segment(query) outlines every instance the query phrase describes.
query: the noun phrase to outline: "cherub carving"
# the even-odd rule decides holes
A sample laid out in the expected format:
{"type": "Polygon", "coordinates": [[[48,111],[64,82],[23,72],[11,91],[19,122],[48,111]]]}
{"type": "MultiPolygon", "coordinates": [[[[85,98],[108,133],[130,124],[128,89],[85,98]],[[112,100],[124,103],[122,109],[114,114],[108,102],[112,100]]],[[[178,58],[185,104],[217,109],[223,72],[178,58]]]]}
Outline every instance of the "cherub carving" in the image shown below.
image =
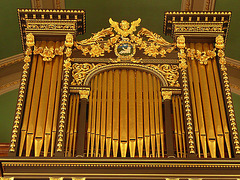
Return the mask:
{"type": "Polygon", "coordinates": [[[131,28],[129,24],[126,20],[122,20],[120,24],[120,28],[119,25],[119,23],[114,21],[113,21],[110,17],[109,22],[114,29],[117,33],[124,37],[126,37],[130,34],[132,34],[135,30],[136,32],[136,27],[139,26],[139,25],[141,21],[141,20],[139,17],[138,20],[131,22],[131,28]]]}

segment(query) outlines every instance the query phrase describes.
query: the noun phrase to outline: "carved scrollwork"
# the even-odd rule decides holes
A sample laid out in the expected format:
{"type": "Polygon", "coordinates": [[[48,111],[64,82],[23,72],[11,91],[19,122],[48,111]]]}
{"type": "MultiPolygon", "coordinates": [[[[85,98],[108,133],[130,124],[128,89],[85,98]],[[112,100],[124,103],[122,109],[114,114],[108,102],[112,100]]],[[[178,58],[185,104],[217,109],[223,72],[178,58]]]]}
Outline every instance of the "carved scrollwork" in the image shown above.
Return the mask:
{"type": "Polygon", "coordinates": [[[151,67],[159,71],[164,75],[167,80],[169,84],[169,86],[172,86],[179,87],[180,85],[178,81],[179,77],[179,71],[178,73],[179,67],[176,65],[170,65],[168,64],[158,65],[148,64],[150,65],[145,65],[151,67]]]}
{"type": "Polygon", "coordinates": [[[132,57],[135,51],[135,47],[140,50],[144,50],[144,54],[148,56],[155,57],[155,59],[158,55],[162,55],[160,56],[164,58],[167,53],[171,53],[176,47],[176,43],[170,43],[165,40],[159,35],[150,31],[143,27],[136,35],[132,34],[136,31],[136,27],[140,25],[141,19],[136,20],[131,23],[131,28],[128,22],[124,20],[120,23],[120,28],[119,23],[114,21],[110,17],[109,21],[112,27],[104,29],[97,33],[92,36],[91,38],[74,43],[74,46],[78,49],[82,51],[82,54],[86,56],[88,53],[92,57],[97,57],[104,56],[105,52],[110,53],[115,47],[115,54],[119,57],[118,61],[114,61],[115,63],[126,59],[136,63],[140,63],[140,60],[136,60],[132,57]],[[117,48],[122,49],[122,53],[120,57],[116,50],[117,48]],[[121,44],[124,46],[117,46],[121,44]],[[148,40],[144,40],[145,37],[148,40]],[[128,46],[125,44],[131,44],[128,46]],[[108,37],[108,39],[103,39],[108,37]]]}
{"type": "Polygon", "coordinates": [[[72,67],[73,68],[72,73],[73,81],[72,79],[71,85],[82,85],[84,80],[89,72],[95,68],[98,67],[105,65],[106,64],[99,64],[95,65],[95,64],[84,63],[82,64],[74,63],[72,67]]]}

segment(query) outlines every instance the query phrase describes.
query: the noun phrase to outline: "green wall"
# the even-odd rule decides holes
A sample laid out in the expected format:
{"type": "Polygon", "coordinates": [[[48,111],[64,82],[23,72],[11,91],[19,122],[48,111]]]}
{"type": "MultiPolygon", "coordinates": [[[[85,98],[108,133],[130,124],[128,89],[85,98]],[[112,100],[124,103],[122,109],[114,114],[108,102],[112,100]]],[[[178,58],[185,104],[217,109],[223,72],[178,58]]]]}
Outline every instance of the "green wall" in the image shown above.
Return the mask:
{"type": "Polygon", "coordinates": [[[226,56],[237,60],[240,60],[240,55],[239,51],[240,45],[240,37],[239,33],[240,25],[239,21],[240,15],[240,1],[238,0],[216,0],[215,10],[218,11],[232,11],[232,16],[230,24],[229,33],[228,37],[227,37],[226,56]]]}
{"type": "Polygon", "coordinates": [[[18,91],[18,89],[11,91],[0,96],[0,143],[9,143],[10,141],[11,131],[13,123],[16,106],[18,91]]]}
{"type": "MultiPolygon", "coordinates": [[[[73,0],[66,0],[66,9],[84,9],[86,12],[86,34],[78,38],[82,39],[89,38],[92,34],[99,31],[103,28],[107,28],[111,26],[110,25],[108,19],[111,18],[115,21],[128,20],[126,21],[131,22],[140,18],[142,19],[140,26],[148,29],[159,34],[163,34],[163,30],[164,14],[165,11],[176,11],[180,10],[181,6],[181,0],[171,0],[171,4],[169,1],[151,0],[123,0],[119,1],[111,0],[104,0],[100,1],[92,0],[79,1],[73,0]]],[[[171,40],[171,38],[167,36],[167,40],[171,40]]]]}
{"type": "Polygon", "coordinates": [[[22,53],[22,49],[20,33],[18,21],[17,10],[17,8],[29,8],[31,7],[30,0],[0,0],[0,35],[1,33],[0,40],[0,46],[1,44],[0,53],[0,59],[4,58],[21,53],[22,53]]]}

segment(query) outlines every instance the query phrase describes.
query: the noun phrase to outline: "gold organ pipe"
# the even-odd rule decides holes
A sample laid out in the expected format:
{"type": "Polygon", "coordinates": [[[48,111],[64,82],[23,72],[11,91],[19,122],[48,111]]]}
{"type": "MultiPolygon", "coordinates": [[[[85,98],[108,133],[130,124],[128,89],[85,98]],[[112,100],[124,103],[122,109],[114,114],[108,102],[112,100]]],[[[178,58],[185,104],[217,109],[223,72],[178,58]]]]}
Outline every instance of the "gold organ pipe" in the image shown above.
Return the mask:
{"type": "Polygon", "coordinates": [[[149,104],[150,121],[151,137],[151,143],[152,153],[152,157],[155,157],[155,145],[156,137],[155,128],[154,111],[153,93],[153,82],[152,75],[150,74],[148,74],[149,88],[149,102],[150,106],[149,104]]]}
{"type": "Polygon", "coordinates": [[[108,72],[108,76],[107,81],[108,81],[107,94],[107,117],[106,134],[106,153],[107,157],[110,157],[111,148],[112,134],[113,112],[113,105],[112,101],[113,95],[113,72],[111,71],[108,72]]]}
{"type": "MultiPolygon", "coordinates": [[[[79,99],[80,97],[78,93],[76,96],[76,100],[75,115],[75,120],[73,136],[73,158],[75,155],[76,144],[77,136],[77,131],[78,123],[79,109],[79,99]]],[[[84,129],[85,131],[85,127],[83,127],[84,129]]]]}
{"type": "MultiPolygon", "coordinates": [[[[114,86],[113,103],[113,126],[112,128],[114,129],[113,134],[113,156],[116,157],[117,157],[118,150],[119,138],[119,87],[120,89],[119,85],[120,83],[119,70],[115,70],[114,73],[114,86]]],[[[125,81],[127,80],[125,79],[124,79],[125,81]]]]}
{"type": "MultiPolygon", "coordinates": [[[[44,142],[44,157],[46,157],[48,156],[48,152],[50,144],[52,127],[53,120],[54,114],[55,100],[56,96],[57,80],[58,76],[59,60],[59,56],[57,56],[51,61],[53,61],[52,66],[53,66],[52,68],[51,81],[49,98],[47,114],[45,131],[44,142]]],[[[60,44],[60,42],[56,42],[56,48],[59,48],[60,44]]]]}
{"type": "MultiPolygon", "coordinates": [[[[43,82],[42,86],[40,99],[39,106],[39,111],[37,119],[36,133],[35,136],[35,157],[39,157],[42,148],[43,142],[43,136],[45,131],[46,115],[47,117],[48,106],[49,96],[52,70],[52,61],[50,62],[45,62],[44,72],[43,77],[43,82]]],[[[51,40],[50,42],[48,42],[47,46],[50,47],[54,44],[53,43],[51,40]]]]}
{"type": "MultiPolygon", "coordinates": [[[[31,152],[33,142],[35,131],[36,122],[38,113],[39,102],[41,89],[42,83],[42,78],[44,66],[44,62],[42,57],[39,54],[38,58],[36,74],[34,86],[32,102],[30,114],[29,119],[29,124],[27,132],[26,147],[26,156],[29,157],[31,152]]],[[[46,41],[43,41],[41,45],[41,47],[45,47],[46,43],[46,41]]]]}
{"type": "MultiPolygon", "coordinates": [[[[224,146],[224,139],[223,135],[222,124],[219,109],[217,94],[216,90],[214,77],[212,65],[212,61],[210,60],[208,60],[208,64],[206,65],[206,69],[207,73],[209,90],[211,99],[212,111],[215,128],[216,135],[217,139],[217,143],[218,145],[221,158],[223,158],[225,157],[224,146]]],[[[203,46],[204,51],[206,51],[206,53],[209,49],[209,45],[208,43],[204,43],[203,46]]]]}
{"type": "MultiPolygon", "coordinates": [[[[32,97],[34,85],[35,76],[36,72],[36,67],[37,63],[38,55],[34,55],[33,58],[31,66],[31,73],[30,75],[28,88],[26,102],[24,115],[23,120],[21,131],[21,137],[19,151],[19,155],[21,158],[22,154],[24,145],[25,144],[26,134],[27,131],[29,118],[31,106],[33,97],[32,97]]],[[[37,48],[38,47],[39,47],[40,42],[38,40],[36,43],[37,48]]]]}
{"type": "Polygon", "coordinates": [[[87,137],[87,157],[89,157],[90,142],[91,132],[91,124],[92,118],[90,117],[92,117],[93,101],[93,79],[91,82],[91,87],[89,99],[89,109],[88,118],[88,122],[87,137]]]}
{"type": "Polygon", "coordinates": [[[97,111],[96,126],[96,137],[95,150],[96,154],[95,152],[95,157],[98,157],[99,148],[100,132],[101,115],[101,97],[102,91],[101,93],[102,87],[102,74],[101,72],[98,76],[98,85],[97,89],[98,87],[97,92],[97,111]]]}
{"type": "Polygon", "coordinates": [[[68,157],[71,157],[72,153],[73,141],[74,127],[75,123],[76,109],[76,99],[77,97],[75,93],[73,96],[72,112],[71,119],[71,124],[70,131],[69,135],[70,133],[69,140],[69,144],[68,157]]]}
{"type": "Polygon", "coordinates": [[[191,65],[189,61],[190,61],[192,60],[187,60],[188,69],[189,77],[189,81],[190,91],[192,103],[192,108],[194,124],[194,128],[196,141],[198,152],[198,156],[200,159],[201,155],[201,151],[200,140],[198,124],[198,120],[196,104],[196,100],[195,98],[193,86],[192,69],[191,65]]]}
{"type": "Polygon", "coordinates": [[[162,103],[162,98],[160,88],[161,88],[160,83],[159,79],[158,81],[157,79],[157,87],[159,102],[159,110],[160,126],[160,133],[161,143],[162,157],[164,157],[164,133],[163,118],[162,103]]]}
{"type": "Polygon", "coordinates": [[[185,135],[184,124],[183,115],[183,111],[181,101],[181,96],[178,96],[179,104],[180,109],[179,107],[180,113],[180,120],[182,135],[183,149],[183,157],[186,158],[186,145],[185,141],[186,143],[185,139],[185,135]]]}
{"type": "Polygon", "coordinates": [[[70,135],[70,129],[72,121],[71,122],[72,117],[72,113],[73,105],[72,106],[73,102],[73,97],[74,99],[73,95],[74,96],[73,94],[70,95],[69,106],[68,121],[67,125],[66,136],[66,144],[65,153],[65,157],[69,156],[68,155],[69,143],[70,137],[69,139],[70,135]]]}
{"type": "Polygon", "coordinates": [[[129,117],[129,143],[130,157],[135,157],[136,141],[136,112],[135,103],[136,99],[135,94],[135,74],[134,70],[129,70],[128,73],[129,76],[128,85],[129,108],[128,107],[129,117]]]}
{"type": "Polygon", "coordinates": [[[93,97],[93,101],[92,114],[92,118],[91,123],[92,121],[91,130],[91,157],[93,157],[94,149],[95,134],[96,116],[96,105],[97,101],[96,103],[97,93],[97,88],[98,76],[95,76],[94,81],[93,97]]]}
{"type": "Polygon", "coordinates": [[[176,152],[178,158],[179,156],[179,152],[178,139],[177,124],[177,114],[176,110],[177,112],[176,107],[175,96],[172,96],[172,100],[173,112],[174,126],[174,130],[175,140],[176,152]]]}
{"type": "Polygon", "coordinates": [[[121,157],[126,157],[128,141],[128,113],[127,108],[128,110],[127,93],[127,78],[128,80],[127,74],[127,70],[125,69],[124,68],[121,72],[121,77],[120,84],[121,82],[120,103],[120,143],[121,157]]]}
{"type": "MultiPolygon", "coordinates": [[[[198,70],[197,64],[196,60],[192,60],[194,61],[190,61],[190,62],[192,69],[192,74],[193,80],[194,90],[196,101],[197,116],[200,134],[200,138],[203,152],[204,158],[207,158],[207,146],[206,135],[205,124],[203,110],[203,105],[201,95],[200,86],[198,70]]],[[[191,49],[195,49],[195,47],[194,43],[190,43],[190,47],[191,49]]]]}
{"type": "Polygon", "coordinates": [[[219,104],[220,112],[222,123],[224,134],[226,144],[228,153],[228,157],[230,158],[232,157],[231,152],[231,147],[230,142],[229,131],[227,122],[225,109],[224,105],[223,101],[224,102],[223,98],[221,85],[220,81],[219,76],[217,65],[216,59],[215,57],[212,61],[213,68],[214,72],[216,87],[218,100],[219,104]]]}
{"type": "Polygon", "coordinates": [[[143,153],[143,110],[142,93],[143,89],[142,84],[142,73],[140,71],[136,71],[136,102],[137,120],[137,137],[138,153],[139,157],[142,157],[143,153]]]}
{"type": "Polygon", "coordinates": [[[102,103],[101,107],[102,105],[101,114],[101,132],[100,141],[101,153],[101,157],[105,156],[104,155],[104,151],[106,134],[105,130],[106,132],[106,107],[107,99],[106,101],[107,91],[107,74],[106,70],[103,74],[102,85],[102,103]]]}
{"type": "Polygon", "coordinates": [[[154,96],[154,104],[155,112],[154,110],[155,114],[155,120],[156,134],[157,150],[157,157],[160,157],[160,126],[159,107],[158,108],[159,104],[159,101],[157,89],[157,80],[155,76],[153,76],[154,94],[153,92],[154,96]]]}
{"type": "Polygon", "coordinates": [[[177,96],[173,97],[175,98],[176,110],[176,116],[177,130],[179,145],[179,152],[181,159],[182,157],[183,148],[182,145],[182,134],[181,129],[180,116],[180,112],[179,112],[180,110],[178,98],[177,96]]]}
{"type": "Polygon", "coordinates": [[[59,66],[58,73],[57,78],[58,76],[57,83],[56,98],[54,99],[56,99],[54,111],[54,115],[52,129],[51,146],[51,157],[53,157],[54,149],[55,145],[56,133],[57,126],[57,122],[59,111],[58,112],[59,108],[59,105],[61,89],[61,77],[63,60],[63,56],[60,56],[59,61],[59,66]]]}
{"type": "Polygon", "coordinates": [[[144,131],[145,145],[146,157],[149,157],[150,153],[150,137],[149,120],[149,108],[148,93],[149,89],[148,91],[148,78],[146,72],[143,72],[143,93],[144,109],[144,131]]]}
{"type": "MultiPolygon", "coordinates": [[[[207,136],[210,153],[212,158],[216,158],[216,140],[213,122],[212,115],[212,113],[210,101],[210,96],[209,91],[207,78],[206,73],[205,65],[201,65],[198,61],[198,68],[200,81],[201,91],[202,98],[204,106],[203,107],[205,120],[206,126],[207,136]]],[[[196,46],[196,50],[202,51],[202,45],[201,43],[197,43],[196,46]]]]}

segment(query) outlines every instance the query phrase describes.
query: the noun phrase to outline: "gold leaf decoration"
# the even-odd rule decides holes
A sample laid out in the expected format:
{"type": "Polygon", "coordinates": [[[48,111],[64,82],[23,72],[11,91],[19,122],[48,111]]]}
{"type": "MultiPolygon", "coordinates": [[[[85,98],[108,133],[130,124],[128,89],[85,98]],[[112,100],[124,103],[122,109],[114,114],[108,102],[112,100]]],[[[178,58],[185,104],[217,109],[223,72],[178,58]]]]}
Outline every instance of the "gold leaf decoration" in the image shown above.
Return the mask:
{"type": "Polygon", "coordinates": [[[72,67],[73,68],[72,73],[73,81],[72,79],[71,85],[82,85],[84,80],[89,72],[93,69],[104,65],[106,64],[96,64],[98,65],[86,63],[81,64],[77,63],[74,63],[72,67]]]}
{"type": "Polygon", "coordinates": [[[180,85],[178,81],[179,77],[179,71],[178,73],[179,67],[176,65],[171,65],[167,64],[159,65],[158,65],[149,64],[145,66],[151,67],[159,71],[164,75],[167,80],[169,84],[169,86],[181,87],[180,86],[180,85]]]}
{"type": "MultiPolygon", "coordinates": [[[[171,53],[176,47],[175,43],[170,43],[165,40],[159,35],[150,31],[146,28],[142,28],[136,35],[132,34],[137,30],[136,27],[138,27],[141,21],[141,19],[131,22],[131,26],[125,19],[120,23],[113,21],[110,17],[109,22],[112,27],[104,29],[94,34],[91,38],[80,41],[74,43],[74,45],[77,49],[81,50],[83,55],[85,56],[89,54],[92,57],[97,57],[104,56],[105,52],[110,53],[115,46],[115,48],[121,42],[131,42],[132,46],[136,47],[140,50],[144,50],[144,54],[148,56],[154,57],[156,58],[159,54],[161,57],[165,57],[167,53],[171,53]],[[144,41],[143,37],[148,39],[144,41]]],[[[131,57],[127,58],[127,56],[122,56],[118,58],[118,60],[113,62],[119,62],[122,60],[130,60],[135,63],[142,62],[131,57]]]]}

